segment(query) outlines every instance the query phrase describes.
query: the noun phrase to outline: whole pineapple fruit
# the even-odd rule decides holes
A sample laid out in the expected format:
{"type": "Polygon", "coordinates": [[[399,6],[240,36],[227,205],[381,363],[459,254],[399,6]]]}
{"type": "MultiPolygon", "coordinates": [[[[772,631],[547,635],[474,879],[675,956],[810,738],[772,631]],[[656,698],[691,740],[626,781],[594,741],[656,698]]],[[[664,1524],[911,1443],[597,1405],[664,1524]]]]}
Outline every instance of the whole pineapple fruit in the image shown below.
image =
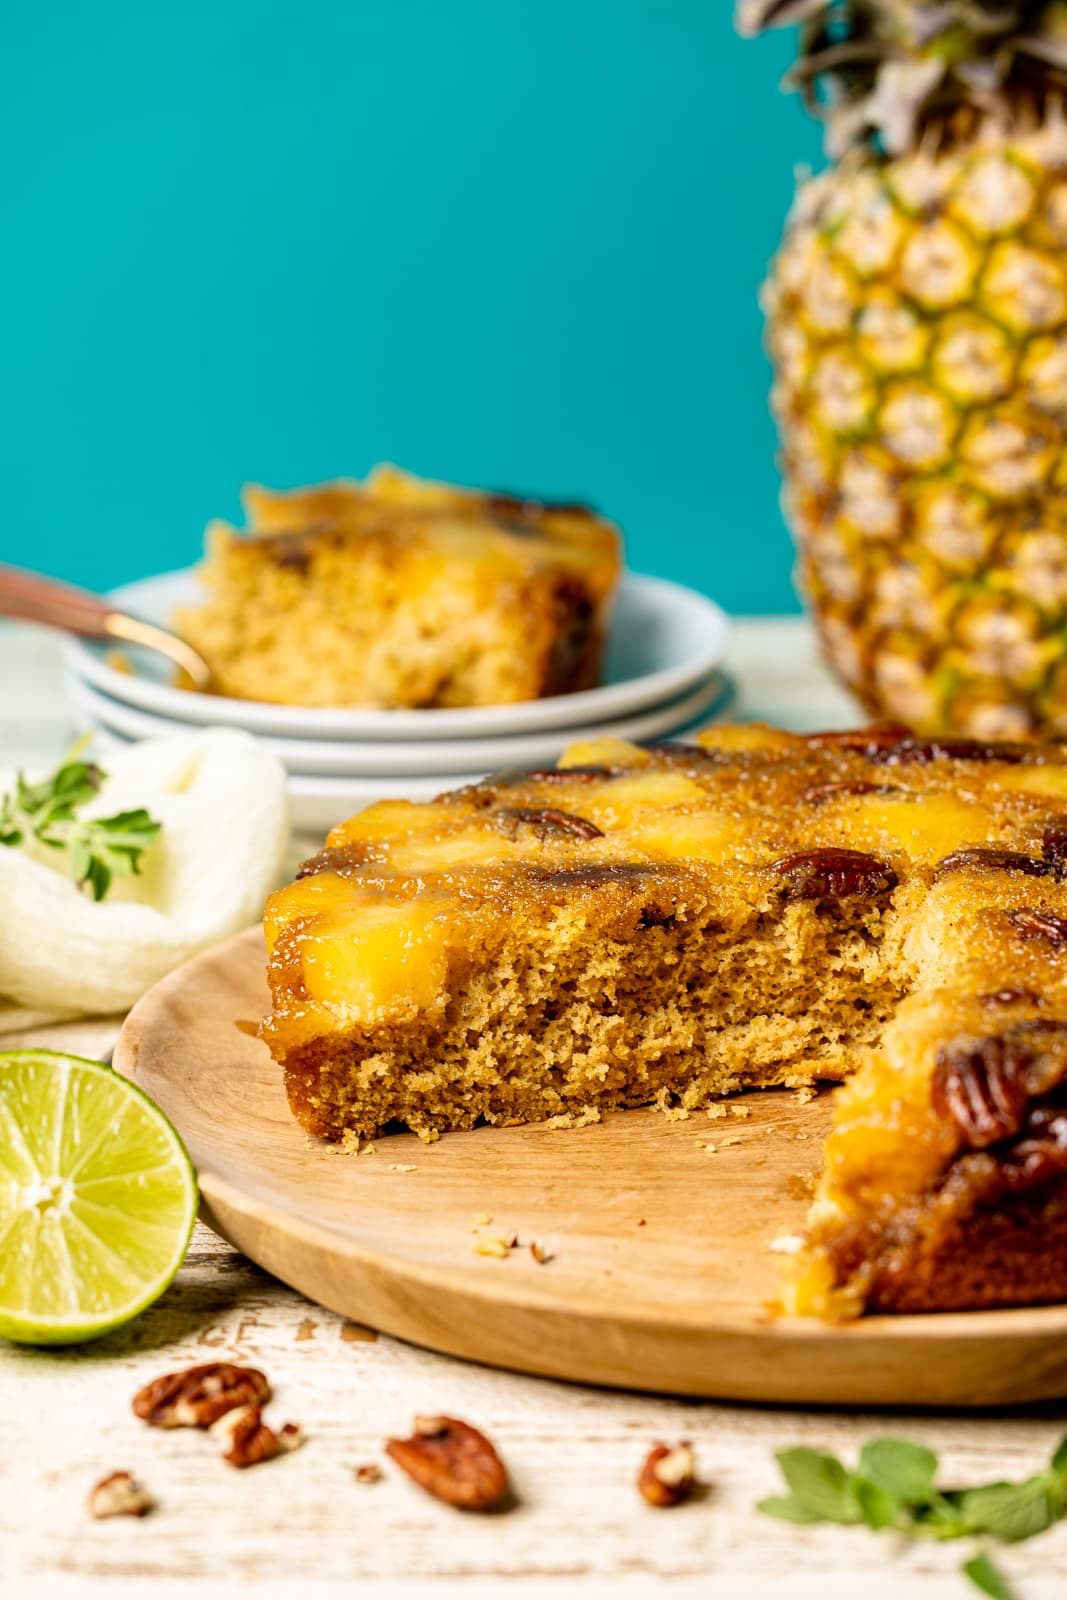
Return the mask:
{"type": "Polygon", "coordinates": [[[798,543],[802,575],[826,653],[869,710],[931,732],[952,730],[985,739],[1067,731],[1067,3],[996,0],[739,0],[742,32],[799,22],[802,53],[791,77],[827,124],[831,169],[802,186],[765,294],[789,517],[798,543]]]}

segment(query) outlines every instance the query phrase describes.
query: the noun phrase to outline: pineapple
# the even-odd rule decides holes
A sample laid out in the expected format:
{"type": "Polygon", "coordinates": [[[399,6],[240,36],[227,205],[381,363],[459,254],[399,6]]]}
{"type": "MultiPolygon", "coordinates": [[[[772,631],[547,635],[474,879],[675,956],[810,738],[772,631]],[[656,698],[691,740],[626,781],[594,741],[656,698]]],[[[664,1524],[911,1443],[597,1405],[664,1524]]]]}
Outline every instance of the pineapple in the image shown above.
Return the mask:
{"type": "Polygon", "coordinates": [[[870,710],[930,733],[952,730],[983,739],[1067,733],[1067,3],[1029,0],[739,0],[742,32],[800,22],[802,56],[792,75],[828,126],[829,170],[802,185],[764,295],[788,510],[800,555],[800,572],[828,659],[870,710]]]}

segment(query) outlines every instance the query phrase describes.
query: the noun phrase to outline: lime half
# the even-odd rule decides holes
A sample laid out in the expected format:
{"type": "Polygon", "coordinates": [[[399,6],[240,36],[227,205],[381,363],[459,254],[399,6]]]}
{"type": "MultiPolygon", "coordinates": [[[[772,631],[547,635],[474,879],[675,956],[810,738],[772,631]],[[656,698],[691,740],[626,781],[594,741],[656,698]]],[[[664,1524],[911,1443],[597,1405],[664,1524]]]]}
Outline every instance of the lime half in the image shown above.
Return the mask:
{"type": "Polygon", "coordinates": [[[192,1166],[175,1129],[144,1094],[101,1063],[47,1051],[0,1052],[0,1336],[35,1345],[87,1340],[127,1321],[155,1300],[172,1280],[184,1256],[196,1214],[197,1188],[192,1166]]]}

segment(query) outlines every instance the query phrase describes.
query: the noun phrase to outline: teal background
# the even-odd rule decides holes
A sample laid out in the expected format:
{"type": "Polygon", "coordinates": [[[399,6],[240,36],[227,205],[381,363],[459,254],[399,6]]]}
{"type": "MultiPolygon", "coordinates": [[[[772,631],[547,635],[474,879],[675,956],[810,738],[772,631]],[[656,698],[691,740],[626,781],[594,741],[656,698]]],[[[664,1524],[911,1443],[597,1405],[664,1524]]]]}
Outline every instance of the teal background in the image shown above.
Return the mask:
{"type": "Polygon", "coordinates": [[[624,523],[633,566],[691,582],[740,612],[794,609],[790,546],[780,518],[757,291],[792,192],[794,163],[818,161],[818,133],[775,85],[790,56],[790,35],[743,43],[733,35],[730,0],[193,0],[180,4],[9,0],[0,17],[0,103],[5,239],[1,260],[3,556],[98,588],[194,560],[209,515],[237,515],[237,487],[247,477],[280,486],[364,470],[384,457],[431,476],[592,500],[624,523]]]}

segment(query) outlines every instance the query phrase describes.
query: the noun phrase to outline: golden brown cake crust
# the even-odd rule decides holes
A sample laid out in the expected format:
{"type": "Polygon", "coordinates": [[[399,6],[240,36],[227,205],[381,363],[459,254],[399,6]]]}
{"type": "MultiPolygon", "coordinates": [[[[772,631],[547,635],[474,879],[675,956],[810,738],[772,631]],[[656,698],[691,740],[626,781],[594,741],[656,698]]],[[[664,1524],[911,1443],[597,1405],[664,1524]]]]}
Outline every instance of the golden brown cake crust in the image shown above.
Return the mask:
{"type": "Polygon", "coordinates": [[[391,802],[353,818],[267,907],[273,1011],[264,1032],[285,1073],[292,1109],[309,1130],[334,1139],[404,1121],[425,1136],[479,1122],[584,1118],[612,1107],[653,1103],[685,1113],[738,1088],[844,1078],[790,1302],[797,1311],[844,1316],[869,1305],[902,1310],[1067,1295],[1067,1268],[1055,1254],[1067,1153],[1067,1110],[1058,1112],[1067,1062],[1067,757],[1059,746],[916,740],[898,726],[802,737],[757,727],[715,729],[695,743],[641,749],[610,739],[570,750],[559,769],[501,775],[422,807],[391,802]],[[1025,1261],[1047,1232],[1046,1273],[1025,1261]],[[998,1275],[994,1251],[1006,1251],[1015,1265],[998,1275]]]}

